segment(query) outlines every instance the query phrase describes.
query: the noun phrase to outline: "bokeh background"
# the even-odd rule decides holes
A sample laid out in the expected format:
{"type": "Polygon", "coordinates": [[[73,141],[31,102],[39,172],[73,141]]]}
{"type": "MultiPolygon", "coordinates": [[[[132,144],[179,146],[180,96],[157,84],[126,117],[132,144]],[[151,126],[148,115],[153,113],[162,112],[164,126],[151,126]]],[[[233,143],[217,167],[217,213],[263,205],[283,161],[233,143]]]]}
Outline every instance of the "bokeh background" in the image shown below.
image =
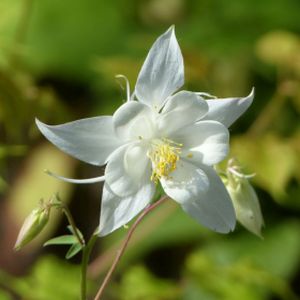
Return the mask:
{"type": "MultiPolygon", "coordinates": [[[[262,240],[238,226],[235,232],[225,236],[214,233],[200,226],[182,212],[179,206],[169,201],[153,212],[139,227],[105,295],[105,299],[136,300],[199,300],[231,300],[300,299],[300,121],[300,4],[299,0],[230,1],[226,0],[116,0],[112,1],[90,0],[0,0],[0,299],[65,300],[78,299],[80,254],[67,262],[64,258],[67,248],[63,246],[41,247],[48,238],[66,233],[66,221],[60,213],[53,211],[49,224],[37,240],[17,253],[13,251],[14,242],[24,219],[42,198],[49,199],[53,193],[59,192],[62,199],[69,204],[78,226],[87,238],[98,224],[101,190],[101,184],[78,186],[60,182],[42,173],[47,168],[66,177],[85,178],[102,174],[103,170],[75,160],[59,151],[41,136],[34,124],[35,116],[48,124],[57,124],[81,118],[112,113],[124,101],[126,94],[115,79],[115,74],[124,74],[130,79],[132,89],[147,52],[155,39],[172,24],[176,24],[176,33],[184,56],[186,73],[185,89],[206,92],[222,97],[246,96],[255,85],[256,93],[254,104],[231,128],[231,156],[237,156],[246,172],[258,174],[252,181],[258,194],[266,224],[262,240]]],[[[94,295],[127,229],[123,228],[109,236],[98,240],[89,270],[89,295],[94,295]]]]}

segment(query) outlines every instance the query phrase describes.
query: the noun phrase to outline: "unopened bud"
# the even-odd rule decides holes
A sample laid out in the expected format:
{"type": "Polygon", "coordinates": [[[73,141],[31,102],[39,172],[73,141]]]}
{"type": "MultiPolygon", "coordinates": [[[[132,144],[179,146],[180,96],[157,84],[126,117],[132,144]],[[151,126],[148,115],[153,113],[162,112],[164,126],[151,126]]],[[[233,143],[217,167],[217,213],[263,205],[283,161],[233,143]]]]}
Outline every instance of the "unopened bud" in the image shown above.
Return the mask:
{"type": "Polygon", "coordinates": [[[15,250],[19,250],[35,238],[42,230],[46,225],[49,219],[50,212],[51,208],[51,205],[46,205],[48,204],[41,203],[39,208],[34,209],[30,214],[25,220],[19,233],[16,243],[14,247],[15,250]]]}
{"type": "MultiPolygon", "coordinates": [[[[227,171],[227,179],[225,183],[227,189],[231,197],[236,214],[237,219],[246,229],[260,237],[262,237],[261,232],[262,227],[264,223],[258,198],[254,189],[249,182],[248,178],[253,176],[240,173],[240,168],[237,166],[229,165],[227,171]]],[[[232,161],[229,162],[232,164],[232,161]]]]}

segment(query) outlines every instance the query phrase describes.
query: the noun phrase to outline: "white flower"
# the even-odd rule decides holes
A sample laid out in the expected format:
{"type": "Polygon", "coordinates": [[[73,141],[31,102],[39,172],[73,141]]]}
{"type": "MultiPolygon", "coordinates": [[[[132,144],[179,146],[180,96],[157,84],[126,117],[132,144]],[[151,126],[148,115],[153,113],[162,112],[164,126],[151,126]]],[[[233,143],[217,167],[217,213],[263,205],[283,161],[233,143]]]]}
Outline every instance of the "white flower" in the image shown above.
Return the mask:
{"type": "Polygon", "coordinates": [[[228,163],[227,174],[227,178],[225,182],[228,191],[232,199],[237,219],[243,226],[251,232],[262,238],[261,230],[264,225],[264,222],[258,198],[254,189],[251,185],[248,179],[255,175],[246,175],[241,173],[241,169],[235,160],[231,159],[228,163]]]}
{"type": "Polygon", "coordinates": [[[182,91],[175,93],[184,84],[184,68],[182,55],[174,33],[174,28],[172,27],[158,38],[152,47],[139,74],[133,95],[111,116],[94,117],[56,126],[50,126],[37,121],[37,125],[46,138],[66,153],[93,165],[106,165],[105,175],[98,178],[80,181],[58,177],[71,182],[86,183],[105,180],[102,198],[100,222],[100,236],[105,235],[127,223],[149,204],[155,192],[156,184],[160,182],[166,194],[179,203],[188,214],[207,227],[218,232],[227,233],[235,227],[235,213],[229,196],[224,185],[212,167],[223,160],[228,152],[229,133],[227,129],[251,104],[253,97],[253,91],[248,97],[205,100],[201,97],[201,93],[182,91]]]}

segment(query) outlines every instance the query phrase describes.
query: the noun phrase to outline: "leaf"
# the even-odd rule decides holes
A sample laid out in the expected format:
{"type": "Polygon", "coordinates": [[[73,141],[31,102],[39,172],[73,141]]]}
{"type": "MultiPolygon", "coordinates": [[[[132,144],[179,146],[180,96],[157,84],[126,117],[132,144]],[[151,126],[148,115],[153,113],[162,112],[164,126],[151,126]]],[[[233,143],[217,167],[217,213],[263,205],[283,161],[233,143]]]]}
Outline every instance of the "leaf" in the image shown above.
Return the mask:
{"type": "Polygon", "coordinates": [[[253,179],[254,182],[267,191],[273,196],[275,200],[280,201],[286,196],[286,189],[290,180],[295,174],[297,170],[297,154],[292,146],[275,134],[267,134],[256,140],[255,141],[246,136],[240,136],[232,138],[232,155],[238,158],[242,165],[247,166],[251,172],[255,172],[256,175],[253,179]]]}
{"type": "Polygon", "coordinates": [[[299,37],[295,34],[291,32],[280,30],[282,31],[273,31],[266,34],[259,39],[256,46],[256,52],[259,58],[264,61],[271,64],[288,67],[295,67],[295,59],[298,55],[300,48],[300,41],[299,37]]]}
{"type": "Polygon", "coordinates": [[[23,299],[64,300],[71,300],[76,299],[80,292],[80,287],[78,284],[78,275],[80,271],[80,267],[69,263],[64,260],[51,256],[41,256],[35,263],[30,273],[24,277],[11,278],[11,285],[14,291],[23,299]],[[33,286],[33,281],[34,283],[34,289],[33,286]]]}
{"type": "Polygon", "coordinates": [[[76,243],[72,245],[69,249],[65,257],[67,259],[69,259],[76,255],[77,253],[81,251],[83,247],[82,246],[81,244],[77,243],[76,243]]]}
{"type": "MultiPolygon", "coordinates": [[[[67,227],[70,232],[74,235],[75,235],[75,233],[71,225],[68,225],[67,227]]],[[[81,238],[83,238],[83,234],[81,232],[78,228],[76,228],[77,232],[81,238]]]]}
{"type": "MultiPolygon", "coordinates": [[[[81,231],[76,227],[77,232],[81,240],[84,241],[84,237],[81,231]]],[[[75,236],[76,239],[76,235],[71,225],[69,225],[67,226],[68,230],[75,236]]]]}
{"type": "Polygon", "coordinates": [[[46,242],[45,242],[43,246],[54,245],[71,245],[77,243],[77,240],[75,236],[73,235],[61,235],[63,236],[56,237],[51,239],[46,242]]]}
{"type": "Polygon", "coordinates": [[[217,239],[200,247],[199,250],[188,256],[186,266],[187,281],[196,281],[203,291],[212,294],[212,297],[204,299],[225,299],[236,300],[243,299],[247,300],[256,299],[266,300],[272,297],[267,296],[274,293],[278,299],[298,299],[289,285],[290,279],[294,277],[297,273],[299,264],[300,237],[299,233],[300,225],[299,221],[295,220],[280,223],[273,226],[269,225],[266,229],[264,235],[265,239],[264,241],[248,234],[243,234],[230,238],[217,239]]]}
{"type": "Polygon", "coordinates": [[[122,279],[120,287],[120,300],[128,300],[126,299],[134,300],[145,299],[152,300],[157,300],[161,299],[170,300],[179,299],[180,294],[180,290],[176,285],[176,284],[168,280],[157,278],[152,275],[145,267],[139,265],[131,268],[126,272],[122,279]]]}

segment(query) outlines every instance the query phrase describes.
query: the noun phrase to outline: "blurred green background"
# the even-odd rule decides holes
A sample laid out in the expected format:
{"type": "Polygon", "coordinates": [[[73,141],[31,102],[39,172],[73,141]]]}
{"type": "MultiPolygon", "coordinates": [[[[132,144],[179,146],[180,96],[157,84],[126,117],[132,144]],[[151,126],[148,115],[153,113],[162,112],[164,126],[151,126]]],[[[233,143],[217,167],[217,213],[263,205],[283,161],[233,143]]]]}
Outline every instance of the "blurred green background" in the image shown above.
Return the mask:
{"type": "MultiPolygon", "coordinates": [[[[105,299],[136,300],[199,300],[232,300],[299,299],[300,289],[300,75],[300,0],[231,1],[219,0],[116,0],[112,1],[90,0],[0,0],[0,252],[0,299],[65,300],[79,299],[79,255],[67,262],[64,258],[66,248],[59,246],[42,248],[41,244],[51,237],[66,233],[66,222],[59,213],[53,214],[50,222],[39,239],[16,254],[12,249],[19,229],[25,217],[37,204],[40,198],[48,199],[54,192],[59,192],[63,200],[68,202],[79,227],[87,238],[98,224],[101,189],[101,185],[76,186],[60,182],[42,173],[47,168],[65,176],[84,178],[100,175],[103,170],[77,161],[62,153],[43,138],[34,125],[34,116],[51,125],[82,118],[112,113],[124,101],[126,94],[113,76],[121,73],[128,77],[133,88],[137,75],[145,57],[154,40],[172,24],[176,25],[177,37],[184,56],[186,73],[185,89],[206,92],[222,97],[247,95],[254,85],[256,89],[255,101],[247,112],[231,129],[231,156],[236,156],[248,173],[256,173],[253,183],[259,196],[265,220],[264,241],[238,226],[234,233],[224,236],[211,232],[197,224],[182,212],[178,206],[170,201],[152,213],[139,227],[105,295],[105,299]]],[[[98,241],[89,270],[89,295],[94,295],[127,229],[121,229],[115,233],[98,241]]]]}

